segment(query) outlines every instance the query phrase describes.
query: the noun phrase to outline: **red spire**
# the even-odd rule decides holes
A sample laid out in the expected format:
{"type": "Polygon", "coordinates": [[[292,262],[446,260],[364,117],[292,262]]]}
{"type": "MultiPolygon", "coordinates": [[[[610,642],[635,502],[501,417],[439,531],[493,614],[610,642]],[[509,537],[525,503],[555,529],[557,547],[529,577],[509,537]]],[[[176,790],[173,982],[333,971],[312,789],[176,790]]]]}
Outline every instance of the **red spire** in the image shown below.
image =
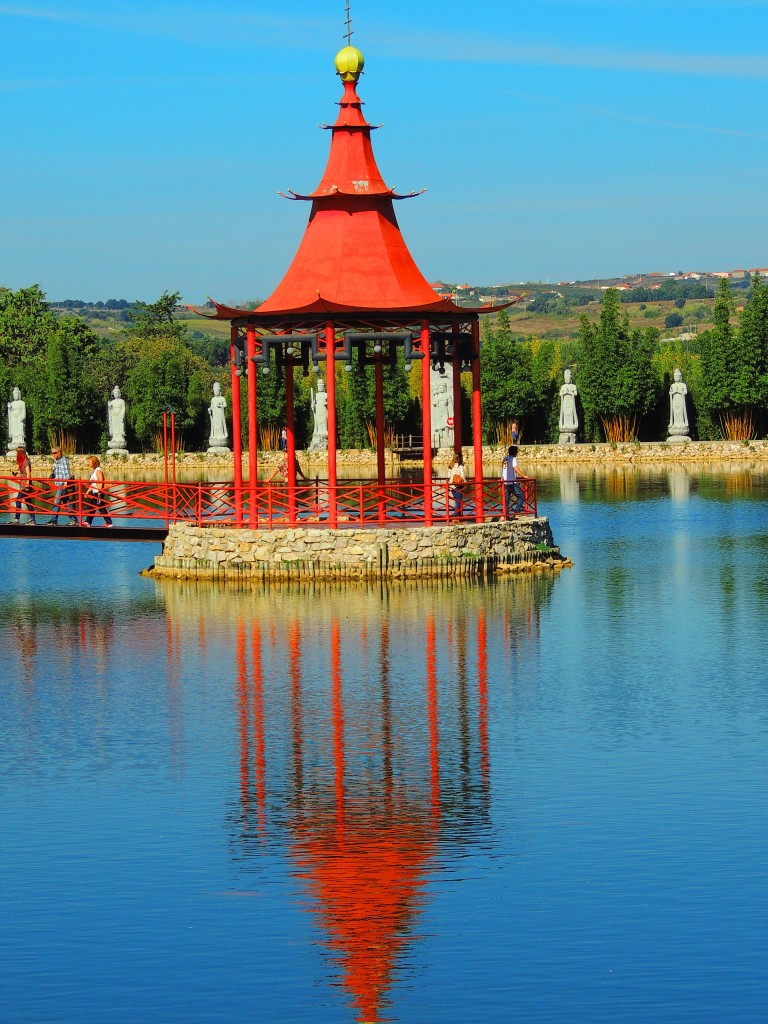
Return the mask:
{"type": "MultiPolygon", "coordinates": [[[[407,314],[413,318],[491,313],[514,303],[474,308],[458,307],[451,299],[437,295],[414,261],[401,234],[394,211],[394,201],[418,194],[397,195],[384,181],[375,160],[371,140],[372,126],[366,121],[355,86],[363,65],[363,55],[350,45],[337,54],[336,67],[345,85],[338,116],[333,126],[329,159],[319,186],[308,196],[292,192],[286,198],[311,201],[312,205],[306,232],[290,267],[272,295],[252,313],[254,320],[270,323],[293,322],[297,314],[314,318],[363,314],[369,324],[369,314],[407,314]]],[[[248,312],[214,302],[214,319],[236,320],[248,312]]]]}
{"type": "Polygon", "coordinates": [[[331,150],[325,172],[317,189],[309,195],[291,194],[293,198],[312,200],[309,223],[297,253],[282,282],[258,310],[260,314],[316,310],[431,310],[451,305],[438,297],[417,267],[403,239],[394,212],[393,200],[400,198],[385,183],[376,163],[371,142],[372,127],[364,118],[354,80],[346,80],[337,121],[332,127],[331,150]]]}

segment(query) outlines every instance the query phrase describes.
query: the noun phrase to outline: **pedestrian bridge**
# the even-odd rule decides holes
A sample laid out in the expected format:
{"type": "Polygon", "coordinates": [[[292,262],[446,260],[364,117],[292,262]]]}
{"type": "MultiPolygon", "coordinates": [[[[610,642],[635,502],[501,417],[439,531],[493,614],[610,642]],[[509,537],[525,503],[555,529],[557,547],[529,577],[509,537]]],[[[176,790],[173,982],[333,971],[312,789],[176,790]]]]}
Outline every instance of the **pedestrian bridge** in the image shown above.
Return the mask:
{"type": "MultiPolygon", "coordinates": [[[[428,483],[398,479],[382,483],[372,480],[344,481],[333,487],[316,478],[298,485],[267,480],[243,483],[108,481],[103,492],[104,504],[98,507],[89,493],[89,481],[73,480],[67,484],[58,509],[58,526],[51,522],[57,491],[56,482],[48,478],[32,479],[29,489],[20,492],[20,481],[14,476],[0,476],[0,537],[34,536],[119,541],[163,541],[170,524],[179,522],[219,528],[286,529],[294,526],[330,528],[361,527],[431,526],[451,522],[482,523],[506,519],[503,483],[499,480],[470,480],[459,488],[442,479],[428,483]]],[[[525,497],[520,515],[537,516],[536,479],[521,477],[518,481],[525,497]]]]}

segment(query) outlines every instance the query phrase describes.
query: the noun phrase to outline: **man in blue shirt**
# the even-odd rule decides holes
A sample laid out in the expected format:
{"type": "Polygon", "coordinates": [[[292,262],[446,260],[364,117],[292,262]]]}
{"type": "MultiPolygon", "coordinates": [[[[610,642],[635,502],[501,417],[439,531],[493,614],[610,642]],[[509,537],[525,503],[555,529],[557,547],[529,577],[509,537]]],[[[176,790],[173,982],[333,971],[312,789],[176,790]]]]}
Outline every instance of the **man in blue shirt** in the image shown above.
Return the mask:
{"type": "Polygon", "coordinates": [[[49,525],[57,525],[60,509],[63,504],[69,514],[68,525],[77,525],[77,520],[73,512],[70,500],[70,483],[72,476],[69,462],[59,446],[55,445],[51,449],[54,462],[51,478],[55,481],[56,485],[52,515],[49,521],[49,525]]]}

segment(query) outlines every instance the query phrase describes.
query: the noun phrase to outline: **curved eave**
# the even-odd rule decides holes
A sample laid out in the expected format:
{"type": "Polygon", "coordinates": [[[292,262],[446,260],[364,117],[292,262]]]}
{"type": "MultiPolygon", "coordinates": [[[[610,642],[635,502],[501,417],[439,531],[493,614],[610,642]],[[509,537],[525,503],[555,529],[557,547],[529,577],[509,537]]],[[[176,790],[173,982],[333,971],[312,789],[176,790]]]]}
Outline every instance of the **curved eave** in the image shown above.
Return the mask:
{"type": "Polygon", "coordinates": [[[391,189],[372,189],[348,190],[335,186],[331,190],[306,194],[301,194],[289,189],[284,192],[277,192],[282,197],[290,200],[311,201],[333,198],[338,196],[351,197],[364,197],[381,196],[395,200],[399,200],[416,197],[425,193],[427,189],[416,190],[406,194],[400,194],[391,189]]]}
{"type": "Polygon", "coordinates": [[[212,320],[233,320],[242,318],[271,320],[284,316],[303,316],[315,314],[336,314],[347,316],[403,315],[416,317],[420,314],[432,315],[441,313],[460,316],[485,315],[497,312],[515,305],[525,296],[523,294],[512,300],[501,304],[476,307],[459,306],[451,300],[437,297],[434,303],[384,308],[350,306],[326,300],[318,293],[316,299],[302,307],[263,311],[258,308],[251,310],[243,310],[221,304],[211,299],[216,311],[212,314],[201,311],[192,306],[186,307],[197,315],[212,320]]]}

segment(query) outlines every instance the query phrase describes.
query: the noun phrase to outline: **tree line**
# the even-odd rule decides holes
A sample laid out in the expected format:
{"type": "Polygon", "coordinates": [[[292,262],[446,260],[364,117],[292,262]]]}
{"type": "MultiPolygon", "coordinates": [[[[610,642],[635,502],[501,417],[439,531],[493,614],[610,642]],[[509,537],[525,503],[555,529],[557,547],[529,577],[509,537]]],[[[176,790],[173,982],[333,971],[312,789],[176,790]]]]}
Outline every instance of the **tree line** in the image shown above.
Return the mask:
{"type": "MultiPolygon", "coordinates": [[[[523,421],[525,442],[549,443],[558,439],[559,390],[565,367],[571,368],[579,390],[581,441],[666,438],[669,384],[678,365],[688,386],[691,436],[707,439],[764,435],[768,405],[768,286],[756,278],[740,311],[728,280],[721,280],[714,308],[714,326],[691,342],[661,342],[657,329],[631,329],[618,290],[606,290],[597,323],[581,316],[578,339],[515,339],[506,311],[483,320],[481,331],[481,379],[485,441],[504,443],[512,418],[523,421]]],[[[183,447],[192,452],[207,448],[209,407],[213,383],[218,381],[231,407],[228,343],[192,331],[174,315],[180,294],[166,292],[154,303],[135,302],[125,310],[126,324],[114,337],[100,338],[82,316],[55,315],[38,285],[16,290],[0,289],[0,392],[9,397],[14,386],[20,387],[28,408],[27,437],[34,451],[46,450],[54,439],[72,451],[99,451],[107,447],[106,404],[116,383],[126,399],[130,450],[157,451],[164,409],[173,408],[183,447]]],[[[366,448],[374,445],[375,399],[373,369],[354,364],[351,373],[337,366],[337,412],[339,443],[342,448],[366,448]]],[[[401,351],[395,366],[384,372],[385,419],[389,433],[420,432],[420,365],[406,372],[401,351]]],[[[285,382],[274,368],[268,376],[257,374],[258,422],[261,447],[274,447],[285,418],[285,382]]],[[[310,402],[315,376],[293,369],[298,447],[308,444],[312,429],[310,402]]],[[[469,442],[471,376],[462,374],[464,442],[469,442]]],[[[241,389],[242,415],[246,422],[246,388],[241,389]]]]}
{"type": "Polygon", "coordinates": [[[692,439],[746,439],[764,435],[768,426],[768,286],[756,276],[738,311],[734,293],[728,279],[720,279],[715,302],[713,327],[688,341],[662,342],[657,328],[631,329],[628,314],[622,310],[622,295],[615,289],[605,290],[597,323],[581,315],[578,338],[573,341],[515,341],[505,311],[498,314],[494,324],[484,324],[481,369],[484,403],[489,441],[501,438],[504,424],[516,416],[525,422],[525,442],[549,442],[557,440],[558,394],[564,367],[570,367],[579,390],[581,441],[665,440],[669,412],[668,393],[675,366],[680,368],[689,390],[688,403],[692,439]]]}
{"type": "MultiPolygon", "coordinates": [[[[173,408],[181,444],[190,452],[207,449],[210,423],[207,412],[214,382],[219,383],[231,409],[231,379],[228,342],[189,329],[175,314],[180,294],[166,292],[154,303],[135,302],[119,308],[125,320],[114,337],[99,337],[85,317],[72,313],[57,316],[37,284],[15,291],[0,287],[0,392],[9,400],[13,387],[19,386],[27,405],[27,439],[33,451],[46,451],[54,440],[70,451],[90,452],[104,450],[108,441],[106,407],[113,387],[118,384],[126,401],[129,450],[155,452],[161,444],[163,410],[173,408]]],[[[337,414],[341,447],[360,448],[371,446],[375,411],[374,375],[355,366],[351,374],[337,367],[337,414]]],[[[397,365],[384,373],[384,403],[387,422],[392,432],[414,431],[421,414],[400,353],[397,365]]],[[[285,382],[273,367],[270,375],[256,374],[259,438],[263,448],[276,446],[280,428],[285,422],[285,382]]],[[[312,431],[310,403],[314,377],[294,368],[295,414],[298,447],[308,444],[312,431]]],[[[241,388],[242,422],[247,418],[246,388],[241,388]]]]}

